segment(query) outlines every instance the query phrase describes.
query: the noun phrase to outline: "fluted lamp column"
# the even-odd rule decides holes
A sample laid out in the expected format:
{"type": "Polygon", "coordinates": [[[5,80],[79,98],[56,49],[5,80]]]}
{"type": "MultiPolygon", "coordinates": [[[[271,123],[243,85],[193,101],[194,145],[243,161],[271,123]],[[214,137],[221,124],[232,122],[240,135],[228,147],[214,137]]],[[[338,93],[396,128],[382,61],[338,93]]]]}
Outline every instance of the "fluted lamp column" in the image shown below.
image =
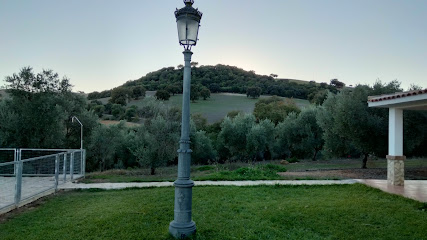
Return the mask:
{"type": "Polygon", "coordinates": [[[196,225],[192,218],[192,188],[195,184],[190,178],[191,151],[190,146],[190,100],[191,78],[191,55],[192,57],[191,47],[196,45],[202,13],[196,9],[192,7],[194,0],[184,0],[185,7],[175,11],[175,15],[177,24],[179,41],[180,45],[184,46],[184,60],[185,64],[184,68],[183,85],[182,121],[181,130],[180,147],[178,151],[178,179],[174,182],[175,190],[174,215],[174,219],[169,226],[169,232],[176,238],[185,238],[195,233],[196,229],[196,225]]]}

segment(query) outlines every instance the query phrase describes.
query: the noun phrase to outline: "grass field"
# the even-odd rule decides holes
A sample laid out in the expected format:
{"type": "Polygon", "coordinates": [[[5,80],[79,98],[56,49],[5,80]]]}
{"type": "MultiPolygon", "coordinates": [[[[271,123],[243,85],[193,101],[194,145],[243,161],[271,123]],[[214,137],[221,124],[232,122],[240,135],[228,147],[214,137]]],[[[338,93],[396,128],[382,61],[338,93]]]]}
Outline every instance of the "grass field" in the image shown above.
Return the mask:
{"type": "MultiPolygon", "coordinates": [[[[252,113],[256,103],[259,99],[247,98],[245,94],[223,93],[216,93],[211,95],[210,99],[205,100],[201,99],[195,102],[190,102],[190,110],[192,114],[200,114],[206,118],[207,118],[209,123],[213,123],[219,121],[227,115],[227,113],[235,110],[240,111],[247,113],[252,113]]],[[[182,95],[178,94],[172,97],[164,103],[182,108],[182,95]]],[[[309,102],[307,100],[297,99],[293,99],[299,107],[309,106],[309,102]]],[[[130,106],[133,105],[140,106],[140,100],[134,100],[127,104],[130,106]]],[[[147,96],[152,96],[154,92],[147,92],[147,96]]],[[[101,99],[101,101],[106,102],[109,100],[107,99],[101,99]]],[[[271,96],[261,96],[261,98],[266,98],[271,96]]]]}
{"type": "MultiPolygon", "coordinates": [[[[426,239],[427,225],[427,205],[418,202],[382,192],[362,185],[316,186],[268,186],[246,187],[193,187],[193,219],[196,223],[197,231],[195,238],[199,240],[230,239],[426,239]]],[[[48,198],[41,205],[11,217],[0,224],[0,240],[30,239],[154,239],[172,239],[168,234],[168,226],[173,217],[174,188],[150,188],[107,191],[77,191],[67,192],[48,198]]]]}
{"type": "MultiPolygon", "coordinates": [[[[259,99],[248,98],[245,94],[225,93],[213,93],[211,97],[206,100],[201,99],[190,103],[190,108],[191,114],[200,114],[206,118],[207,118],[209,124],[219,121],[225,117],[228,113],[235,110],[240,111],[247,113],[252,113],[256,103],[259,99]]],[[[178,94],[172,97],[167,101],[164,103],[181,108],[182,106],[182,94],[178,94]]],[[[299,107],[304,107],[310,104],[308,100],[298,99],[293,99],[299,107]]],[[[128,103],[128,106],[135,105],[139,107],[141,106],[141,100],[133,100],[128,103]]],[[[155,95],[155,91],[147,91],[146,94],[147,97],[155,95]]],[[[109,98],[97,99],[104,104],[108,103],[109,98]]],[[[272,96],[263,95],[259,98],[267,98],[272,96]]]]}

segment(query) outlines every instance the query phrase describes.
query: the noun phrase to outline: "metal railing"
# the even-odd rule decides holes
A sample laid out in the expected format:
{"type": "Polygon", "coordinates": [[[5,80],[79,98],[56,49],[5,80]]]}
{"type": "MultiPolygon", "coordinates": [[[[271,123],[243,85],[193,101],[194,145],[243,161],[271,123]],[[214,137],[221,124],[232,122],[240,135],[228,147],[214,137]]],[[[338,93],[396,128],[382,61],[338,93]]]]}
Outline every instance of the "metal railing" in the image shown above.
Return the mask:
{"type": "Polygon", "coordinates": [[[26,204],[41,197],[57,191],[59,185],[85,176],[85,150],[81,149],[9,149],[0,149],[0,214],[15,208],[26,204]]]}

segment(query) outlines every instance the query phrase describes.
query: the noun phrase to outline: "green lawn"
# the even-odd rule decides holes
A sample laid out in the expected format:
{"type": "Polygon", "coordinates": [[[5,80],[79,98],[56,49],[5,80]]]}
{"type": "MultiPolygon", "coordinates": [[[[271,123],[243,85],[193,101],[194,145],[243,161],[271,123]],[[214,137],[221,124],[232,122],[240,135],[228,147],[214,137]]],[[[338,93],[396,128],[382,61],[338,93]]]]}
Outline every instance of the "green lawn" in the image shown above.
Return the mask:
{"type": "MultiPolygon", "coordinates": [[[[415,201],[392,195],[358,184],[353,185],[319,186],[268,186],[246,187],[193,187],[193,218],[197,226],[196,239],[365,239],[427,239],[427,205],[415,201]]],[[[29,239],[171,239],[168,233],[168,226],[173,217],[174,188],[151,188],[110,191],[75,191],[63,193],[50,198],[38,207],[19,214],[0,224],[0,240],[29,239]]]]}
{"type": "MultiPolygon", "coordinates": [[[[260,164],[254,165],[242,163],[234,163],[230,164],[224,164],[200,166],[191,166],[191,173],[192,179],[197,181],[204,180],[254,180],[261,180],[284,179],[280,176],[276,172],[286,172],[286,167],[276,164],[260,164]]],[[[150,175],[150,169],[113,170],[102,172],[95,172],[87,174],[85,178],[81,181],[84,183],[105,182],[142,182],[165,181],[175,181],[177,174],[177,166],[158,168],[155,175],[150,175]]]]}
{"type": "MultiPolygon", "coordinates": [[[[206,119],[207,117],[209,123],[213,123],[219,121],[227,115],[227,113],[235,110],[242,111],[246,113],[252,113],[256,102],[258,101],[258,99],[248,98],[244,94],[224,93],[217,93],[215,94],[211,94],[210,98],[206,100],[200,99],[195,102],[191,102],[190,107],[191,113],[194,114],[198,113],[203,115],[206,119]]],[[[165,103],[182,108],[182,94],[177,95],[173,96],[167,101],[165,103]]],[[[294,99],[297,105],[301,107],[309,105],[309,102],[306,100],[298,99],[294,99]]],[[[139,101],[132,101],[127,105],[134,105],[139,106],[139,101]]],[[[271,96],[261,96],[261,98],[266,98],[271,96]]],[[[151,93],[146,95],[152,95],[151,91],[151,93]]]]}
{"type": "MultiPolygon", "coordinates": [[[[265,180],[288,179],[295,179],[295,177],[285,177],[277,175],[276,172],[314,170],[321,169],[325,170],[330,169],[360,169],[362,161],[359,159],[333,159],[331,160],[321,160],[317,161],[305,160],[283,166],[278,163],[281,161],[266,161],[253,164],[243,163],[242,162],[221,164],[201,166],[193,165],[191,168],[191,178],[194,180],[265,180]]],[[[175,181],[177,173],[177,166],[169,166],[156,169],[156,175],[150,175],[150,169],[111,170],[103,172],[98,172],[88,173],[83,181],[84,183],[105,182],[139,182],[162,181],[175,181]]],[[[415,158],[405,160],[405,168],[423,168],[427,167],[427,158],[415,158]]],[[[369,160],[367,164],[368,168],[387,168],[387,163],[385,159],[377,159],[375,160],[369,160]]],[[[327,177],[297,177],[297,179],[331,179],[327,177]]],[[[332,179],[338,179],[337,177],[333,177],[332,179]]]]}

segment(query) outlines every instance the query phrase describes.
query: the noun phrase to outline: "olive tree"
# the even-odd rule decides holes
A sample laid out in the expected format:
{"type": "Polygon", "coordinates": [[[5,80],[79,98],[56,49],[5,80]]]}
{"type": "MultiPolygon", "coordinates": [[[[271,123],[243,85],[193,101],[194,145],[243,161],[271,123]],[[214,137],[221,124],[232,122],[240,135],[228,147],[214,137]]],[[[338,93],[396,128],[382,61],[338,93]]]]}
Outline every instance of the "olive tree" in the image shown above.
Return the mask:
{"type": "Polygon", "coordinates": [[[216,156],[217,154],[213,146],[212,141],[206,134],[206,132],[202,130],[197,130],[197,124],[191,118],[190,123],[190,139],[191,143],[190,147],[192,151],[191,158],[191,162],[194,164],[208,164],[212,162],[216,161],[216,156]]]}
{"type": "Polygon", "coordinates": [[[9,97],[0,102],[0,120],[1,124],[0,129],[0,145],[7,147],[36,148],[72,148],[80,146],[80,126],[71,123],[71,116],[77,116],[84,124],[84,137],[87,139],[96,123],[96,116],[86,110],[87,102],[81,95],[71,92],[72,87],[69,81],[66,77],[60,78],[59,75],[51,70],[44,70],[36,75],[31,67],[24,67],[19,72],[5,78],[7,92],[9,93],[9,97]]]}
{"type": "Polygon", "coordinates": [[[125,139],[125,130],[124,121],[119,124],[109,126],[101,125],[95,128],[91,136],[90,143],[88,147],[88,171],[92,170],[99,169],[99,171],[103,171],[112,167],[115,161],[115,155],[118,150],[120,145],[125,139]]]}
{"type": "Polygon", "coordinates": [[[248,156],[246,149],[247,143],[247,136],[249,132],[255,123],[255,117],[251,114],[239,114],[233,119],[226,117],[221,124],[221,130],[218,136],[218,152],[223,155],[221,157],[225,158],[229,158],[232,160],[242,160],[248,156]]]}
{"type": "Polygon", "coordinates": [[[316,160],[318,154],[324,144],[323,135],[323,131],[317,123],[317,118],[318,108],[313,107],[303,108],[300,114],[293,113],[289,114],[285,120],[277,125],[276,131],[277,137],[276,139],[277,143],[277,153],[283,156],[283,155],[303,157],[311,157],[312,161],[316,160]]]}
{"type": "Polygon", "coordinates": [[[253,160],[265,159],[265,154],[267,153],[271,154],[274,144],[274,132],[275,128],[274,123],[267,119],[261,121],[257,124],[253,125],[249,131],[246,137],[246,148],[249,158],[253,160]]]}
{"type": "Polygon", "coordinates": [[[140,165],[144,167],[149,167],[151,170],[151,175],[155,175],[155,171],[158,167],[165,166],[168,162],[172,162],[177,155],[179,136],[179,123],[174,121],[169,121],[160,115],[142,125],[136,129],[132,146],[130,146],[132,152],[136,157],[140,165]]]}
{"type": "Polygon", "coordinates": [[[367,159],[369,154],[385,155],[387,148],[387,113],[381,109],[375,109],[367,107],[367,98],[369,94],[369,87],[360,85],[352,91],[348,90],[344,90],[336,95],[329,94],[328,98],[324,102],[322,110],[318,115],[318,123],[324,131],[325,146],[326,150],[337,156],[348,153],[353,147],[363,155],[363,161],[362,168],[366,168],[367,159]]]}

